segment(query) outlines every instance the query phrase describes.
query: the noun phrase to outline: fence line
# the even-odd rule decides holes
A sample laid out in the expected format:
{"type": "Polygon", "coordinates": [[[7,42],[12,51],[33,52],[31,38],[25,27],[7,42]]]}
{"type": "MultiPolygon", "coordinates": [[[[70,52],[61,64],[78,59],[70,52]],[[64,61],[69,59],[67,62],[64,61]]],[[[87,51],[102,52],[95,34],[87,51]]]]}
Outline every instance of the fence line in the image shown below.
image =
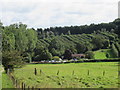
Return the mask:
{"type": "MultiPolygon", "coordinates": [[[[14,88],[21,88],[23,90],[27,89],[30,90],[32,89],[33,90],[35,89],[35,86],[31,86],[27,85],[23,82],[19,80],[15,79],[15,78],[12,73],[8,72],[10,73],[7,73],[7,74],[12,81],[14,86],[16,87],[14,88]]],[[[45,75],[45,74],[40,68],[40,76],[41,74],[45,75]]],[[[102,73],[102,76],[105,76],[106,72],[104,70],[102,73]]],[[[38,71],[37,70],[36,67],[35,70],[34,68],[35,72],[32,74],[37,75],[37,73],[34,73],[38,71]]],[[[72,76],[75,75],[75,71],[73,69],[72,73],[72,76]]],[[[88,75],[90,75],[90,71],[88,70],[86,75],[90,76],[88,75]]],[[[58,70],[56,74],[57,75],[59,75],[60,71],[58,70]]],[[[47,77],[48,77],[48,76],[47,75],[47,77]]],[[[49,77],[50,77],[50,76],[49,75],[49,77]]],[[[51,79],[52,79],[52,78],[51,77],[51,79]]],[[[39,88],[38,87],[38,89],[39,89],[39,88]]]]}
{"type": "MultiPolygon", "coordinates": [[[[29,90],[30,88],[31,87],[25,84],[25,83],[20,81],[16,79],[15,78],[12,74],[13,73],[7,73],[7,74],[12,81],[15,88],[21,88],[23,90],[28,89],[29,90]]],[[[34,86],[32,86],[33,90],[34,90],[34,86]]]]}

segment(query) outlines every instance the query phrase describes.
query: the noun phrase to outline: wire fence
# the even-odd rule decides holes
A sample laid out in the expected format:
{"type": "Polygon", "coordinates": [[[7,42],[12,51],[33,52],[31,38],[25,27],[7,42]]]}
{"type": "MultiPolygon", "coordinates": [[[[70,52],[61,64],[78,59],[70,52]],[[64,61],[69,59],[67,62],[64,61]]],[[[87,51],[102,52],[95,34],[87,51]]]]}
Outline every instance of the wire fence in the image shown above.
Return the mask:
{"type": "Polygon", "coordinates": [[[35,89],[33,88],[37,88],[33,86],[29,86],[25,84],[25,83],[21,81],[16,79],[12,74],[13,73],[7,73],[7,74],[12,81],[15,88],[19,88],[23,90],[27,89],[28,90],[32,89],[33,90],[35,89]]]}
{"type": "MultiPolygon", "coordinates": [[[[19,88],[23,90],[27,89],[30,90],[32,89],[33,90],[36,88],[38,89],[36,90],[40,90],[38,87],[34,86],[30,86],[26,84],[26,83],[21,81],[17,79],[13,76],[13,73],[8,72],[7,74],[12,81],[15,88],[19,88]]],[[[37,70],[38,71],[35,67],[34,72],[33,74],[36,75],[38,74],[37,70]]],[[[41,69],[40,70],[40,75],[46,75],[41,69]]],[[[102,73],[102,76],[105,76],[106,72],[104,70],[102,73]]],[[[75,75],[75,71],[73,70],[71,74],[72,76],[75,75]]],[[[89,76],[90,74],[90,70],[88,70],[86,74],[89,76]]],[[[59,69],[56,73],[56,75],[59,75],[60,71],[59,69]]],[[[53,78],[49,76],[49,78],[53,79],[53,78]]],[[[47,75],[47,77],[48,77],[48,76],[47,75]]]]}

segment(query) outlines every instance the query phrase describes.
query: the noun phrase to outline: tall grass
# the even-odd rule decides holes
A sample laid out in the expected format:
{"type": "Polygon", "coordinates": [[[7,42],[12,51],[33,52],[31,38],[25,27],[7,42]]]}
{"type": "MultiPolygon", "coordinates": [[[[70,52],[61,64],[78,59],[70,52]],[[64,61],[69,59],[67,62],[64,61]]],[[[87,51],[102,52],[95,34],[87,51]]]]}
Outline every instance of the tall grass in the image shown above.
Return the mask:
{"type": "Polygon", "coordinates": [[[11,81],[8,76],[4,71],[2,74],[2,88],[14,88],[12,81],[11,81]]]}

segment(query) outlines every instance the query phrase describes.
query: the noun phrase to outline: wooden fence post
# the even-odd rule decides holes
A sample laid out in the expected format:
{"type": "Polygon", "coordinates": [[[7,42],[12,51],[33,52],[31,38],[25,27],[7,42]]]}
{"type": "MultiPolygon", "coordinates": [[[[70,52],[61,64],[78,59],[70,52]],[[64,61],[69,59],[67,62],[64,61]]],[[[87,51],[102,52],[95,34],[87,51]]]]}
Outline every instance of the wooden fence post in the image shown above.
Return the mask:
{"type": "Polygon", "coordinates": [[[34,87],[32,85],[32,90],[34,90],[34,87]]]}
{"type": "Polygon", "coordinates": [[[42,74],[42,70],[40,68],[40,76],[42,74]]]}
{"type": "Polygon", "coordinates": [[[15,80],[13,76],[12,77],[14,86],[15,84],[15,80]]]}
{"type": "Polygon", "coordinates": [[[19,80],[19,89],[20,87],[21,89],[21,85],[20,84],[21,84],[19,80]]]}
{"type": "Polygon", "coordinates": [[[10,74],[10,70],[8,68],[7,70],[7,74],[9,75],[10,74]]]}
{"type": "Polygon", "coordinates": [[[57,75],[59,75],[59,69],[57,72],[57,75]]]}
{"type": "Polygon", "coordinates": [[[29,87],[28,85],[28,90],[31,88],[29,87]]]}
{"type": "Polygon", "coordinates": [[[89,69],[88,71],[88,76],[89,74],[89,69]]]}
{"type": "Polygon", "coordinates": [[[37,75],[37,69],[35,67],[34,74],[37,75]]]}
{"type": "Polygon", "coordinates": [[[105,75],[105,71],[103,71],[103,77],[105,75]]]}
{"type": "Polygon", "coordinates": [[[17,89],[17,80],[15,80],[15,85],[17,89]]]}
{"type": "Polygon", "coordinates": [[[24,90],[25,90],[26,86],[24,82],[24,90]]]}
{"type": "Polygon", "coordinates": [[[22,81],[22,90],[24,90],[24,83],[22,81]]]}
{"type": "Polygon", "coordinates": [[[72,75],[74,75],[74,71],[73,69],[72,75]]]}

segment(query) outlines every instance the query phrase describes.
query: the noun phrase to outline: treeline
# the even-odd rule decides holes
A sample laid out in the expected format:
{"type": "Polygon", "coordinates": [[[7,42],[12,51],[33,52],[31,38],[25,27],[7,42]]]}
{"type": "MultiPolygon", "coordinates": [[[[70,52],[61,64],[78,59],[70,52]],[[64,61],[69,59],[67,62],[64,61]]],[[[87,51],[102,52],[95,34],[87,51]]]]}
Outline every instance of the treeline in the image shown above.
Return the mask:
{"type": "Polygon", "coordinates": [[[57,27],[52,27],[43,29],[41,28],[37,28],[37,31],[40,36],[37,38],[42,38],[42,39],[53,35],[57,36],[55,35],[64,35],[62,34],[67,35],[72,34],[70,35],[77,34],[84,34],[82,33],[89,34],[94,33],[94,31],[98,31],[102,29],[106,29],[104,30],[109,31],[113,30],[114,31],[115,29],[115,33],[119,33],[120,35],[120,31],[118,31],[118,27],[120,24],[120,19],[117,19],[112,22],[108,23],[94,24],[94,23],[89,25],[75,26],[71,26],[57,27]]]}
{"type": "MultiPolygon", "coordinates": [[[[117,34],[113,33],[114,32],[104,31],[98,31],[100,32],[96,32],[91,34],[86,34],[70,35],[65,35],[55,36],[51,38],[39,39],[39,43],[36,44],[39,46],[42,44],[45,49],[49,50],[50,53],[54,56],[62,56],[64,53],[66,49],[68,49],[72,51],[72,53],[87,53],[89,51],[95,51],[101,49],[113,48],[112,47],[112,43],[113,45],[116,41],[117,43],[118,38],[117,34]]],[[[37,47],[36,48],[37,50],[37,47]]],[[[115,48],[116,50],[116,47],[115,48]]]]}
{"type": "Polygon", "coordinates": [[[114,21],[109,23],[95,24],[91,24],[90,26],[84,25],[86,26],[80,26],[62,27],[49,28],[42,30],[44,29],[39,29],[35,30],[34,28],[27,28],[27,25],[20,23],[16,24],[12,24],[9,26],[3,26],[1,22],[0,25],[0,29],[2,32],[2,52],[15,51],[13,50],[20,52],[23,57],[24,57],[24,61],[26,61],[28,62],[32,60],[48,60],[52,59],[52,56],[57,56],[62,57],[67,49],[71,50],[72,53],[85,53],[101,49],[112,48],[114,53],[118,53],[116,57],[119,57],[120,55],[119,50],[120,52],[120,40],[118,36],[119,34],[117,27],[118,24],[120,20],[118,19],[117,19],[114,21]]]}

